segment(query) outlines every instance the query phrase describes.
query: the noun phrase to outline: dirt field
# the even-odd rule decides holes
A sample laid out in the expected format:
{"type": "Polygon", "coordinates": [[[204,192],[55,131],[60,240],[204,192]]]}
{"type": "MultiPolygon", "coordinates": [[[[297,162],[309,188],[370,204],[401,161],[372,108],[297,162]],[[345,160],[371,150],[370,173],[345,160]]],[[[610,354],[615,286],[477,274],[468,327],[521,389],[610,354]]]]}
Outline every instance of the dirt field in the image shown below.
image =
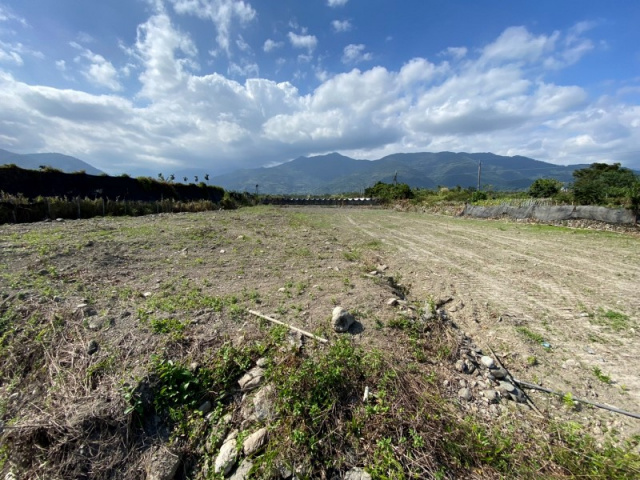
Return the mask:
{"type": "MultiPolygon", "coordinates": [[[[453,296],[455,305],[465,304],[454,315],[456,321],[480,346],[489,346],[507,358],[506,363],[523,380],[594,401],[618,406],[636,413],[640,412],[640,364],[638,326],[640,315],[640,238],[635,235],[499,221],[481,221],[462,218],[382,211],[346,211],[339,214],[353,230],[380,240],[389,248],[388,263],[411,287],[412,294],[419,298],[453,296]],[[608,385],[593,372],[596,368],[611,380],[608,385]],[[545,349],[536,339],[538,335],[551,346],[545,349]],[[536,356],[538,365],[531,367],[526,360],[536,356]]],[[[632,432],[640,431],[640,420],[619,419],[632,432]]]]}
{"type": "MultiPolygon", "coordinates": [[[[636,235],[373,209],[304,207],[296,208],[261,207],[231,211],[124,218],[111,218],[0,226],[0,304],[28,324],[51,325],[51,331],[35,333],[44,348],[33,353],[20,338],[29,328],[13,328],[14,341],[3,344],[0,412],[4,423],[36,423],[54,418],[56,425],[71,425],[85,411],[122,410],[122,385],[144,376],[150,357],[158,353],[191,360],[229,340],[237,344],[265,335],[258,321],[246,311],[250,308],[333,340],[340,336],[330,328],[331,310],[338,304],[354,312],[359,326],[351,335],[359,346],[380,348],[412,362],[409,347],[387,325],[399,312],[386,303],[395,291],[370,272],[383,272],[408,289],[411,300],[424,304],[450,298],[445,306],[452,321],[485,351],[490,346],[517,379],[640,414],[640,362],[638,328],[640,316],[640,237],[636,235]],[[45,341],[61,321],[66,328],[49,349],[45,341]],[[99,350],[87,355],[92,341],[99,350]]],[[[595,436],[612,435],[615,440],[640,432],[640,420],[588,408],[567,409],[560,398],[541,393],[530,394],[541,412],[586,424],[595,436]]],[[[457,373],[440,359],[440,368],[455,381],[457,373]]],[[[457,387],[447,392],[455,400],[457,387]]],[[[133,479],[139,467],[130,471],[133,479]]]]}

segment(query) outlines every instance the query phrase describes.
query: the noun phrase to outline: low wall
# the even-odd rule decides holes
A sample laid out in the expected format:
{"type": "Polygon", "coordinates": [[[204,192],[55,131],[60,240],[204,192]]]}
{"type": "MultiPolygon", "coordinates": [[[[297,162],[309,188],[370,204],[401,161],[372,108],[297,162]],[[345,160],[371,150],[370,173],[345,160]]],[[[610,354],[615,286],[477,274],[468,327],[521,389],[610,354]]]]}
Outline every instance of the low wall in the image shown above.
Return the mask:
{"type": "Polygon", "coordinates": [[[591,220],[615,224],[637,224],[636,214],[630,210],[622,209],[614,209],[597,206],[539,206],[533,205],[520,207],[504,205],[486,207],[467,204],[462,215],[480,218],[489,218],[510,217],[516,219],[532,219],[544,222],[551,222],[576,219],[591,220]]]}
{"type": "Polygon", "coordinates": [[[377,200],[373,198],[296,198],[274,197],[267,197],[261,201],[262,203],[276,205],[309,205],[332,206],[359,206],[374,205],[378,204],[377,200]]]}

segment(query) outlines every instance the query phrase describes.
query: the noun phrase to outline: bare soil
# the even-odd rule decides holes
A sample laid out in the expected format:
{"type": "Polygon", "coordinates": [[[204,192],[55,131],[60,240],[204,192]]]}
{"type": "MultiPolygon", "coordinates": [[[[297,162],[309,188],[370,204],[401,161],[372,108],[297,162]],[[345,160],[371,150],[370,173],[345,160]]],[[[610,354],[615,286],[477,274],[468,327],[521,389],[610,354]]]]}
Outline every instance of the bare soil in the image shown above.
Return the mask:
{"type": "MultiPolygon", "coordinates": [[[[271,207],[189,214],[165,214],[136,218],[110,218],[0,226],[0,304],[21,314],[26,326],[36,318],[55,327],[61,321],[66,329],[50,345],[44,332],[39,350],[16,342],[3,344],[0,395],[3,426],[54,423],[62,429],[92,419],[117,417],[126,405],[122,397],[123,385],[142,377],[153,353],[197,361],[201,353],[230,341],[240,344],[265,334],[256,318],[245,312],[250,308],[332,340],[339,336],[330,327],[331,310],[338,304],[355,313],[359,325],[349,333],[360,346],[379,348],[411,361],[410,349],[387,323],[398,315],[398,308],[386,304],[405,286],[411,298],[426,304],[451,297],[446,307],[453,322],[481,348],[491,347],[509,370],[520,380],[638,413],[640,409],[640,363],[638,327],[640,316],[640,239],[637,235],[374,209],[344,208],[278,208],[271,207]],[[179,321],[184,331],[157,332],[144,319],[148,316],[179,321]],[[198,297],[219,298],[224,308],[199,307],[198,297]],[[99,350],[89,356],[86,346],[94,339],[99,350]]],[[[640,432],[640,420],[589,408],[566,409],[560,399],[543,393],[530,393],[537,407],[545,414],[586,424],[596,435],[616,441],[640,432]]],[[[452,361],[434,361],[453,382],[460,375],[452,369],[452,361]]],[[[141,475],[142,461],[127,465],[129,478],[141,475]]],[[[457,388],[441,388],[455,400],[457,388]]],[[[95,465],[91,468],[125,468],[120,465],[95,465]]],[[[33,442],[47,444],[34,433],[33,442]]]]}

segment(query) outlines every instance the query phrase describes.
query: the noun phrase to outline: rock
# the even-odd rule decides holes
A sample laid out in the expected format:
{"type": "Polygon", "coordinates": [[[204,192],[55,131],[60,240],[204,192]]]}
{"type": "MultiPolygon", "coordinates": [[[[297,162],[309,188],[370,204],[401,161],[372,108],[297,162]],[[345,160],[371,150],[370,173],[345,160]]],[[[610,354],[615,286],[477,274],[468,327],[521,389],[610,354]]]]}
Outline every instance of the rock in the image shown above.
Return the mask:
{"type": "Polygon", "coordinates": [[[264,369],[258,367],[254,367],[243,375],[243,376],[238,382],[241,389],[247,389],[257,387],[262,381],[264,374],[264,369]]]}
{"type": "Polygon", "coordinates": [[[469,401],[472,399],[472,394],[470,389],[468,388],[461,388],[458,392],[458,397],[464,400],[469,401]]]}
{"type": "Polygon", "coordinates": [[[267,366],[268,362],[268,359],[264,357],[262,357],[256,361],[256,365],[259,367],[263,368],[267,366]]]}
{"type": "Polygon", "coordinates": [[[499,400],[499,393],[495,390],[492,389],[488,390],[483,390],[482,395],[487,399],[489,403],[497,403],[499,400]]]}
{"type": "MultiPolygon", "coordinates": [[[[86,318],[94,316],[95,316],[99,313],[95,310],[95,308],[85,305],[87,304],[81,304],[82,306],[83,305],[82,310],[83,316],[86,318]]],[[[80,305],[78,306],[80,309],[80,305]]]]}
{"type": "Polygon", "coordinates": [[[208,400],[201,405],[200,406],[198,409],[201,413],[205,415],[212,410],[212,403],[208,400]]]}
{"type": "Polygon", "coordinates": [[[512,384],[510,382],[504,381],[500,381],[499,384],[499,389],[505,393],[511,393],[516,391],[516,387],[512,384]]]}
{"type": "Polygon", "coordinates": [[[165,447],[159,447],[152,455],[147,468],[147,480],[172,480],[176,474],[181,460],[180,456],[165,447]]]}
{"type": "Polygon", "coordinates": [[[492,378],[499,379],[503,379],[507,377],[508,373],[504,368],[497,368],[492,370],[491,369],[490,375],[494,377],[492,378]]]}
{"type": "Polygon", "coordinates": [[[254,410],[254,414],[257,420],[262,421],[275,420],[276,414],[274,402],[275,394],[275,389],[273,385],[266,385],[257,392],[253,399],[254,410]]]}
{"type": "Polygon", "coordinates": [[[88,325],[87,325],[89,329],[94,331],[99,330],[103,327],[104,323],[104,319],[99,317],[90,317],[92,318],[88,321],[88,325]]]}
{"type": "Polygon", "coordinates": [[[335,331],[340,333],[348,331],[348,330],[355,320],[355,318],[348,311],[341,307],[338,306],[334,308],[332,318],[332,324],[335,331]]]}
{"type": "Polygon", "coordinates": [[[490,369],[495,368],[495,363],[492,357],[486,356],[482,356],[480,360],[481,363],[486,367],[490,369]]]}
{"type": "Polygon", "coordinates": [[[396,298],[391,298],[385,303],[389,306],[394,306],[398,305],[398,299],[396,298]]]}
{"type": "Polygon", "coordinates": [[[229,480],[247,480],[250,478],[249,473],[253,467],[253,463],[248,459],[244,459],[233,474],[229,478],[229,480]]]}
{"type": "Polygon", "coordinates": [[[381,265],[378,265],[376,268],[377,271],[382,272],[386,271],[388,268],[389,267],[385,264],[381,265]]]}
{"type": "Polygon", "coordinates": [[[345,473],[344,480],[370,480],[372,479],[371,475],[362,469],[357,467],[352,468],[352,469],[345,473]]]}
{"type": "Polygon", "coordinates": [[[459,372],[464,373],[466,370],[466,365],[464,360],[457,360],[455,364],[455,369],[459,372]]]}
{"type": "Polygon", "coordinates": [[[98,351],[99,350],[99,346],[98,342],[94,339],[88,343],[87,349],[87,353],[88,355],[92,355],[98,351]]]}
{"type": "Polygon", "coordinates": [[[221,473],[226,476],[231,470],[235,464],[238,456],[238,452],[236,442],[237,430],[231,433],[225,440],[215,460],[214,469],[214,473],[221,473]]]}
{"type": "Polygon", "coordinates": [[[250,455],[258,450],[263,447],[266,442],[268,432],[266,427],[263,427],[252,434],[246,438],[243,444],[243,450],[245,455],[250,455]]]}
{"type": "Polygon", "coordinates": [[[453,301],[453,297],[449,296],[445,297],[442,297],[436,300],[435,305],[436,309],[438,309],[450,302],[453,301]]]}

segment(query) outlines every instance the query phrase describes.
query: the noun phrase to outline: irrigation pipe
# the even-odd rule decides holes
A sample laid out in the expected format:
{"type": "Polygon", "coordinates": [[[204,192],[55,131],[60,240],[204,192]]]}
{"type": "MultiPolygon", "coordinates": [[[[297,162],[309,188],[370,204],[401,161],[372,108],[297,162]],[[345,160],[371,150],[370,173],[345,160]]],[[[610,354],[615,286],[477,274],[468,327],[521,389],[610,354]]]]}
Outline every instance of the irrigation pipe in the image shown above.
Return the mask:
{"type": "MultiPolygon", "coordinates": [[[[574,397],[572,397],[572,400],[582,403],[590,405],[624,415],[638,419],[640,419],[640,414],[630,412],[623,410],[607,405],[601,404],[587,400],[574,397]]],[[[541,391],[563,397],[566,395],[561,392],[554,391],[537,385],[526,382],[524,382],[514,378],[515,382],[522,387],[541,391]]]]}

